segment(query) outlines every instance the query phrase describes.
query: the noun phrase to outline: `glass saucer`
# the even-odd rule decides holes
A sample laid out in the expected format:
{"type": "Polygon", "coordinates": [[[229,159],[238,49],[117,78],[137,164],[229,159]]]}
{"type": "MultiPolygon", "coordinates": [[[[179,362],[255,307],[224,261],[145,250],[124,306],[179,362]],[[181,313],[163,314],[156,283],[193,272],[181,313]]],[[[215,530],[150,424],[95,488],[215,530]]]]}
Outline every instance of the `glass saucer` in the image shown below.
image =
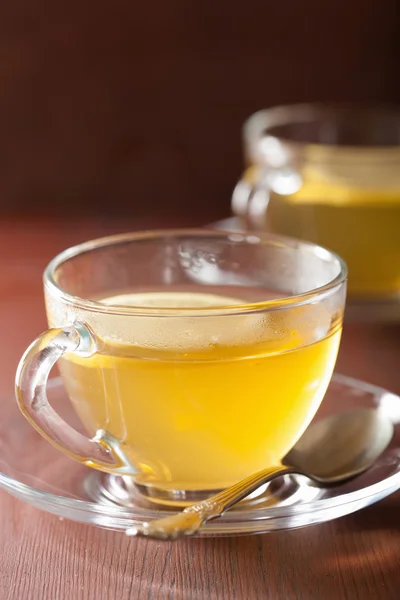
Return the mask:
{"type": "MultiPolygon", "coordinates": [[[[400,397],[383,389],[340,375],[335,375],[315,419],[319,419],[327,415],[357,408],[372,408],[384,412],[394,423],[394,435],[388,449],[368,471],[351,481],[335,487],[319,488],[302,476],[287,476],[276,480],[218,519],[205,525],[201,532],[201,536],[232,535],[262,533],[274,530],[296,528],[327,521],[361,509],[400,489],[400,397]]],[[[102,474],[79,464],[57,451],[32,428],[20,413],[13,396],[2,399],[2,417],[0,427],[0,487],[16,497],[54,515],[115,530],[123,530],[140,522],[170,514],[174,510],[152,504],[138,493],[129,479],[102,474]]],[[[59,377],[49,381],[49,396],[52,406],[76,427],[76,417],[59,377]]]]}

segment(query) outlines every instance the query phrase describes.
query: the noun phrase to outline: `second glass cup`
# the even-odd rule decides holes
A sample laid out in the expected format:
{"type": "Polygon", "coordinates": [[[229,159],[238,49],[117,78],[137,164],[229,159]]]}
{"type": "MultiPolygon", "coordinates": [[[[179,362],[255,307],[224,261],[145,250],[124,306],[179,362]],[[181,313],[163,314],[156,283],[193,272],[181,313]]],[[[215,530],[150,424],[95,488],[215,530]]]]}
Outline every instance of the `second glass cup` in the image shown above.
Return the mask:
{"type": "Polygon", "coordinates": [[[20,408],[36,429],[62,451],[96,469],[130,478],[144,494],[160,501],[180,501],[228,486],[244,477],[271,464],[277,464],[302,434],[319,406],[332,375],[340,340],[346,289],[346,267],[338,256],[316,245],[280,237],[190,230],[122,235],[89,242],[66,251],[52,261],[43,276],[49,329],[33,343],[22,358],[17,374],[16,389],[20,408]],[[55,413],[46,399],[46,382],[51,368],[58,359],[62,378],[71,401],[88,434],[78,433],[55,413]]]}
{"type": "Polygon", "coordinates": [[[268,230],[277,234],[288,235],[318,243],[337,252],[346,260],[349,270],[349,298],[360,304],[361,311],[374,301],[376,308],[369,311],[372,316],[386,319],[395,316],[400,319],[400,245],[399,241],[400,217],[400,110],[395,108],[318,105],[305,104],[271,108],[256,113],[248,119],[244,126],[244,141],[247,169],[235,190],[232,202],[233,213],[244,218],[249,228],[262,231],[268,230]]]}

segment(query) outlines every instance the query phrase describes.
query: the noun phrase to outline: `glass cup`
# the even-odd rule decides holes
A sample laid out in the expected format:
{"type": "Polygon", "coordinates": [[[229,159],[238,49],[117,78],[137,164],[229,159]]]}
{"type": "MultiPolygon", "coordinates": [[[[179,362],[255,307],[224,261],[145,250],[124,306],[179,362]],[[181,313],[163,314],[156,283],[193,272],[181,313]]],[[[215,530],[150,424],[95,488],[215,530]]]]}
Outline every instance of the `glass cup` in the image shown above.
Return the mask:
{"type": "Polygon", "coordinates": [[[247,169],[234,192],[232,202],[233,213],[244,218],[250,229],[269,231],[311,241],[332,249],[343,257],[349,268],[349,298],[360,303],[364,300],[371,303],[385,298],[397,302],[393,309],[386,303],[382,309],[385,317],[391,309],[399,316],[400,274],[400,109],[378,107],[338,107],[326,105],[295,105],[272,108],[255,113],[244,125],[244,140],[247,169]]]}
{"type": "Polygon", "coordinates": [[[124,478],[138,490],[155,501],[181,502],[227,486],[265,466],[278,463],[304,431],[322,401],[334,368],[340,339],[346,291],[346,266],[338,256],[316,245],[286,238],[200,230],[178,230],[121,235],[84,243],[61,253],[49,264],[43,276],[49,329],[34,341],[21,360],[16,377],[17,400],[23,413],[35,428],[57,448],[86,465],[124,478]],[[71,428],[49,405],[45,387],[51,369],[56,362],[73,406],[88,435],[71,428]]]}

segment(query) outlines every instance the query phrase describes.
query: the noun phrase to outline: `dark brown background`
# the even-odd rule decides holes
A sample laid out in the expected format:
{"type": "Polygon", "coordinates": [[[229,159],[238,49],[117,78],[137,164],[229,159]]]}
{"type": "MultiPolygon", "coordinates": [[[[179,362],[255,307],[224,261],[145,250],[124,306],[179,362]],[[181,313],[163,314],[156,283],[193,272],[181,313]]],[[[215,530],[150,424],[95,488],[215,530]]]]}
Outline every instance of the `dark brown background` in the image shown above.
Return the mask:
{"type": "Polygon", "coordinates": [[[128,0],[85,0],[62,3],[52,0],[16,0],[0,3],[0,212],[115,213],[172,215],[183,214],[222,216],[228,213],[231,190],[242,167],[240,127],[245,118],[257,109],[278,103],[314,100],[355,101],[400,101],[399,71],[400,51],[397,0],[328,0],[291,0],[284,2],[221,0],[155,0],[147,3],[128,0]]]}

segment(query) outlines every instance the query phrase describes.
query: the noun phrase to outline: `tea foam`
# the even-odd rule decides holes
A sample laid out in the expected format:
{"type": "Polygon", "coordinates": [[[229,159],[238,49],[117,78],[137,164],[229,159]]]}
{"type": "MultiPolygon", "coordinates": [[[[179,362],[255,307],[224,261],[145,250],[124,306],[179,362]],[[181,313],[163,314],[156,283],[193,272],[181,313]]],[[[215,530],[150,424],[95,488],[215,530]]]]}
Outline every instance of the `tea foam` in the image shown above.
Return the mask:
{"type": "MultiPolygon", "coordinates": [[[[262,318],[260,314],[222,315],[202,313],[192,314],[187,314],[180,312],[175,316],[172,311],[167,315],[162,316],[156,312],[152,315],[146,316],[130,316],[125,320],[126,330],[126,337],[137,345],[154,349],[198,350],[217,345],[232,346],[239,346],[256,343],[259,337],[262,318]]],[[[119,295],[100,300],[104,304],[109,305],[156,309],[193,309],[193,311],[209,308],[228,306],[238,306],[245,304],[244,300],[232,297],[206,293],[190,292],[148,292],[119,295]]]]}

